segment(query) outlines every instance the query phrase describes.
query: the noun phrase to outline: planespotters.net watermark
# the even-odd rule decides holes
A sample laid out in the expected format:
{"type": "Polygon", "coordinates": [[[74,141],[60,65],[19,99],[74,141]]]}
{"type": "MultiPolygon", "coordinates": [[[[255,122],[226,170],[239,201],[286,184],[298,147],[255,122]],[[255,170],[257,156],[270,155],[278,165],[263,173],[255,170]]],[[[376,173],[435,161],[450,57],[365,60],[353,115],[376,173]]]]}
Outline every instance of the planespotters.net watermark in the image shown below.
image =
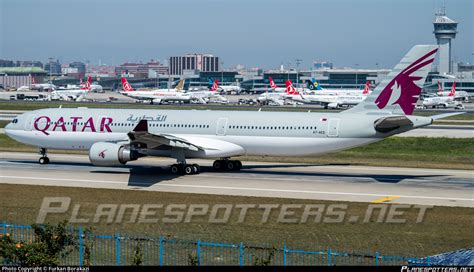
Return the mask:
{"type": "Polygon", "coordinates": [[[150,224],[157,223],[190,223],[194,220],[205,221],[216,224],[235,223],[242,223],[251,216],[253,220],[257,219],[261,223],[272,222],[290,224],[313,223],[367,223],[371,222],[382,223],[406,223],[410,221],[417,223],[422,223],[427,212],[432,206],[401,204],[368,204],[365,213],[357,215],[351,215],[349,211],[350,206],[346,204],[222,204],[162,204],[158,203],[140,204],[98,204],[92,212],[84,212],[82,204],[72,204],[72,197],[44,197],[35,222],[41,224],[46,222],[48,216],[66,214],[70,213],[69,222],[74,224],[101,223],[113,224],[126,223],[150,224]],[[417,216],[407,216],[408,212],[413,213],[417,216]]]}

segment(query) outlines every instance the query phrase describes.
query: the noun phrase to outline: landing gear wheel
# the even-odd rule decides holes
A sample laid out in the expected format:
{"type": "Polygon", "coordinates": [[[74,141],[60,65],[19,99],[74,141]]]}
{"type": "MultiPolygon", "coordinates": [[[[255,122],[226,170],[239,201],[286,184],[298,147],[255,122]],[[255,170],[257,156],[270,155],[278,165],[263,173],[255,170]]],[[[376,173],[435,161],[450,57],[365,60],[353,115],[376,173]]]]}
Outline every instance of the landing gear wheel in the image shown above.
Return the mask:
{"type": "Polygon", "coordinates": [[[178,174],[180,172],[180,168],[179,165],[175,164],[173,164],[170,168],[172,174],[178,174]]]}
{"type": "Polygon", "coordinates": [[[216,160],[215,162],[214,160],[213,167],[215,170],[220,170],[222,167],[222,161],[220,160],[216,160]]]}
{"type": "Polygon", "coordinates": [[[233,161],[230,160],[226,162],[226,169],[230,171],[234,171],[236,167],[236,165],[234,161],[233,161]]]}
{"type": "Polygon", "coordinates": [[[194,167],[191,165],[186,165],[184,168],[184,172],[186,175],[190,175],[195,173],[194,171],[194,167]]]}
{"type": "Polygon", "coordinates": [[[39,163],[43,165],[44,164],[48,164],[49,162],[49,158],[47,157],[42,157],[39,159],[39,163]]]}
{"type": "Polygon", "coordinates": [[[238,171],[242,169],[242,162],[238,160],[235,161],[236,167],[236,171],[238,171]]]}
{"type": "Polygon", "coordinates": [[[194,173],[196,173],[196,174],[200,172],[200,168],[198,164],[192,164],[193,170],[194,168],[194,173]]]}

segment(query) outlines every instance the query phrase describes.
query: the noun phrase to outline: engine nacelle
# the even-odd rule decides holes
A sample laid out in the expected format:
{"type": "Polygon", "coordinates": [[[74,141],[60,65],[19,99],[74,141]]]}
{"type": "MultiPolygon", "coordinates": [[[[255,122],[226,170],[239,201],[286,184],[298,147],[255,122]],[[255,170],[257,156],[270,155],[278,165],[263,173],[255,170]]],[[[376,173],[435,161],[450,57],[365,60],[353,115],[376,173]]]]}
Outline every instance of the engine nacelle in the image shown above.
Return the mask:
{"type": "Polygon", "coordinates": [[[162,100],[160,99],[153,99],[152,102],[154,104],[161,104],[162,102],[162,100]]]}
{"type": "Polygon", "coordinates": [[[122,145],[117,144],[113,143],[103,142],[97,142],[92,145],[89,151],[89,158],[91,163],[98,166],[111,166],[122,165],[129,161],[135,160],[139,157],[137,153],[122,145]]]}
{"type": "Polygon", "coordinates": [[[338,103],[329,103],[328,106],[328,108],[335,109],[338,107],[338,103]]]}

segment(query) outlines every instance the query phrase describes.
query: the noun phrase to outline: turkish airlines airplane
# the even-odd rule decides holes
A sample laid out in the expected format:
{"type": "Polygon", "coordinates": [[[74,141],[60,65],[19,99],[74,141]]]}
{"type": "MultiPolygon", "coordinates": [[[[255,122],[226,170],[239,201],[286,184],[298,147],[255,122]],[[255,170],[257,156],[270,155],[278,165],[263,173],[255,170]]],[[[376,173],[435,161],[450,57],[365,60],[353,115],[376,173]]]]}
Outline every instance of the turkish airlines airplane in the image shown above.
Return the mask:
{"type": "MultiPolygon", "coordinates": [[[[458,91],[456,90],[454,99],[457,100],[464,101],[468,101],[469,99],[469,94],[465,91],[458,91]]],[[[443,91],[440,81],[438,81],[438,90],[437,95],[440,96],[449,96],[451,92],[451,90],[449,91],[443,91]]],[[[453,87],[456,83],[454,80],[453,85],[453,87]]]]}
{"type": "Polygon", "coordinates": [[[329,108],[334,109],[343,106],[351,106],[356,105],[363,101],[370,93],[370,83],[371,82],[367,81],[365,86],[364,91],[355,93],[353,92],[348,93],[326,94],[316,93],[318,94],[301,94],[292,86],[291,81],[287,81],[287,91],[288,95],[287,98],[290,98],[295,101],[303,103],[317,103],[323,105],[325,109],[329,108]]]}
{"type": "Polygon", "coordinates": [[[219,89],[218,80],[215,80],[212,84],[210,89],[206,91],[207,90],[199,91],[189,91],[185,93],[190,95],[192,100],[196,101],[202,104],[207,104],[211,98],[215,98],[219,99],[220,102],[227,103],[228,101],[226,98],[217,93],[218,87],[219,89]]]}
{"type": "Polygon", "coordinates": [[[184,85],[184,80],[180,80],[178,84],[175,89],[159,89],[147,91],[135,91],[128,82],[126,78],[123,77],[121,78],[123,90],[121,93],[135,99],[142,100],[150,101],[150,104],[160,104],[166,101],[173,101],[188,102],[191,100],[191,96],[188,94],[181,91],[184,85]]]}
{"type": "Polygon", "coordinates": [[[121,165],[145,156],[162,156],[175,158],[178,162],[170,167],[172,173],[194,174],[199,172],[199,166],[195,164],[188,164],[187,160],[193,158],[217,158],[213,165],[214,169],[239,170],[243,164],[239,161],[230,158],[246,155],[271,156],[305,156],[337,151],[380,141],[387,137],[432,124],[433,120],[461,113],[448,113],[429,117],[412,115],[417,100],[437,51],[437,45],[417,45],[412,48],[400,62],[364,101],[351,109],[337,113],[317,112],[278,112],[166,110],[62,108],[53,108],[31,111],[18,116],[5,127],[6,134],[17,141],[40,148],[40,164],[48,164],[47,149],[65,149],[88,150],[91,163],[100,166],[108,166],[121,165]]]}
{"type": "Polygon", "coordinates": [[[276,92],[285,92],[287,88],[279,87],[275,84],[272,77],[269,77],[270,86],[273,91],[276,92]]]}
{"type": "Polygon", "coordinates": [[[367,94],[370,90],[370,81],[366,81],[366,83],[363,92],[359,89],[326,89],[321,87],[314,77],[311,81],[310,88],[308,89],[312,90],[309,92],[312,94],[337,95],[361,95],[361,93],[367,94]]]}
{"type": "Polygon", "coordinates": [[[17,89],[17,91],[21,91],[38,90],[53,90],[57,87],[54,84],[50,83],[36,83],[35,77],[33,75],[32,78],[32,82],[30,85],[26,86],[22,86],[17,89]]]}
{"type": "Polygon", "coordinates": [[[92,78],[90,75],[82,88],[68,89],[58,89],[50,93],[51,99],[75,100],[82,100],[89,91],[90,91],[92,78]]]}
{"type": "Polygon", "coordinates": [[[451,90],[447,96],[443,96],[429,97],[424,99],[422,103],[423,107],[426,108],[432,107],[433,108],[441,107],[446,108],[450,107],[459,108],[463,106],[461,106],[461,102],[457,101],[455,101],[456,89],[456,83],[454,80],[451,90]]]}
{"type": "MultiPolygon", "coordinates": [[[[234,85],[218,85],[218,89],[217,90],[221,92],[228,93],[235,92],[239,93],[243,90],[242,89],[240,86],[234,85]]],[[[213,85],[216,84],[217,80],[214,81],[214,82],[210,79],[209,78],[209,82],[211,85],[211,89],[213,85]]]]}

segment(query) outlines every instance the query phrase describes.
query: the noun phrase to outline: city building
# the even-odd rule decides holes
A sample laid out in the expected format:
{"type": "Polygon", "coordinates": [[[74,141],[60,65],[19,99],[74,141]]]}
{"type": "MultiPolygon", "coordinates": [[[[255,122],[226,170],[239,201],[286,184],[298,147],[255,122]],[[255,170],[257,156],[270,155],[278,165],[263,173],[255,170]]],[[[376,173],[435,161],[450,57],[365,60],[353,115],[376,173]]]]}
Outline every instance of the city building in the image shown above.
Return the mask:
{"type": "Polygon", "coordinates": [[[37,83],[42,83],[47,74],[48,73],[41,68],[35,67],[2,67],[0,70],[0,86],[4,88],[18,88],[22,86],[28,86],[32,84],[33,80],[37,83]]]}
{"type": "Polygon", "coordinates": [[[313,61],[313,69],[317,70],[328,69],[333,69],[333,63],[325,61],[313,61]]]}
{"type": "Polygon", "coordinates": [[[86,73],[86,65],[82,62],[73,62],[69,64],[69,68],[73,68],[77,69],[77,75],[73,76],[79,78],[84,78],[86,73]]]}
{"type": "Polygon", "coordinates": [[[189,54],[182,56],[176,56],[170,57],[169,62],[169,73],[173,75],[182,75],[184,70],[194,70],[208,72],[215,72],[220,71],[219,61],[219,57],[214,56],[210,54],[189,54]]]}
{"type": "Polygon", "coordinates": [[[51,76],[55,75],[56,76],[60,76],[62,73],[62,68],[60,62],[59,64],[59,60],[53,61],[55,60],[50,59],[44,66],[44,70],[51,76]]]}
{"type": "Polygon", "coordinates": [[[43,68],[43,63],[39,61],[17,61],[16,64],[17,67],[34,67],[43,68]]]}
{"type": "Polygon", "coordinates": [[[168,67],[162,64],[156,60],[151,60],[146,63],[125,63],[115,68],[115,72],[117,76],[124,74],[126,74],[130,76],[144,78],[148,78],[150,74],[155,75],[168,75],[168,67]]]}

